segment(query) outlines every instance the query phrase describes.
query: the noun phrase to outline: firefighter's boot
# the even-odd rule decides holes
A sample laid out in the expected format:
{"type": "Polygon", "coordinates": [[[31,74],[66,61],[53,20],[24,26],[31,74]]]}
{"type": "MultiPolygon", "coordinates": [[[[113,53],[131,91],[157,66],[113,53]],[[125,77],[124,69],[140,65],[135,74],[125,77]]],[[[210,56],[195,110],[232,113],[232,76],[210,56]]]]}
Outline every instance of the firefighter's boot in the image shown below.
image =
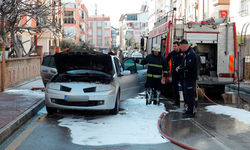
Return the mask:
{"type": "Polygon", "coordinates": [[[159,105],[159,101],[161,92],[160,90],[156,90],[157,97],[156,101],[156,105],[159,105]]]}
{"type": "Polygon", "coordinates": [[[146,95],[146,105],[147,105],[151,104],[152,92],[152,88],[147,88],[146,95]]]}

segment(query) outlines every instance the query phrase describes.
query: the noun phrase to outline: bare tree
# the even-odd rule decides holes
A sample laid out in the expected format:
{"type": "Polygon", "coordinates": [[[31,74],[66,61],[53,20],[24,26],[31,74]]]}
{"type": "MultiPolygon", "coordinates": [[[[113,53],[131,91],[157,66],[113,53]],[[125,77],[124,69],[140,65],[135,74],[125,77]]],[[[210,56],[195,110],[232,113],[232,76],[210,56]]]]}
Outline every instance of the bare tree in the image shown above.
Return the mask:
{"type": "Polygon", "coordinates": [[[54,0],[41,2],[32,0],[0,0],[0,14],[1,22],[0,35],[7,45],[8,47],[8,38],[10,33],[11,41],[11,54],[15,54],[16,57],[28,56],[35,51],[35,40],[32,44],[27,54],[23,47],[23,43],[18,37],[18,33],[21,34],[24,32],[28,32],[31,35],[38,35],[38,39],[42,35],[44,30],[50,30],[53,35],[58,38],[61,34],[62,29],[61,22],[57,16],[62,14],[61,0],[55,1],[54,0]]]}
{"type": "Polygon", "coordinates": [[[128,34],[125,38],[125,44],[127,48],[126,49],[130,50],[131,48],[132,50],[135,45],[135,41],[132,35],[130,34],[128,34]]]}

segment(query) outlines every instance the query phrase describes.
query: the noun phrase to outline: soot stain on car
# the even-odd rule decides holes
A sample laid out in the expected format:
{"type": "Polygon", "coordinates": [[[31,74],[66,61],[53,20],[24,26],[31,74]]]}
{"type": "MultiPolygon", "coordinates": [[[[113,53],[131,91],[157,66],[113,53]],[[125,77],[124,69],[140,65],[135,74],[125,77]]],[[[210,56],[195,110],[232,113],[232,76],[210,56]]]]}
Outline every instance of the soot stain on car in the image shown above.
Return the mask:
{"type": "Polygon", "coordinates": [[[101,53],[99,52],[91,51],[73,50],[66,52],[58,53],[54,55],[56,67],[57,67],[58,74],[53,78],[52,82],[79,82],[83,81],[84,82],[108,84],[112,81],[113,72],[112,61],[110,55],[101,53]],[[76,74],[72,73],[68,73],[68,71],[72,71],[73,70],[91,70],[101,72],[103,73],[92,72],[78,73],[76,74]]]}

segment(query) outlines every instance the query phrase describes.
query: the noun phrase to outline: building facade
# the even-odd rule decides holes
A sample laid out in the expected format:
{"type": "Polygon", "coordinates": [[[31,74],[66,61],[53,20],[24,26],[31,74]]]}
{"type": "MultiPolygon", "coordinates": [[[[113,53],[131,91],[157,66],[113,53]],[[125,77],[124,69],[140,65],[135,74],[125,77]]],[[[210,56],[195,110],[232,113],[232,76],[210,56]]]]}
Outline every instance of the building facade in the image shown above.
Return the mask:
{"type": "MultiPolygon", "coordinates": [[[[243,55],[243,56],[245,55],[250,56],[250,43],[249,45],[250,39],[250,33],[249,24],[248,20],[250,19],[250,10],[249,5],[250,7],[250,1],[246,0],[233,0],[235,1],[230,1],[230,17],[229,17],[231,21],[236,22],[236,26],[238,38],[239,39],[238,41],[240,45],[241,40],[243,43],[244,38],[246,38],[245,45],[246,43],[245,51],[243,55]],[[242,34],[242,39],[241,37],[242,34]]],[[[249,62],[249,59],[248,60],[249,62]]]]}
{"type": "Polygon", "coordinates": [[[106,50],[111,47],[111,27],[110,18],[109,16],[101,15],[91,15],[93,16],[89,16],[88,21],[88,43],[92,45],[98,50],[100,51],[105,49],[106,50]]]}
{"type": "Polygon", "coordinates": [[[175,4],[173,0],[148,0],[147,2],[149,7],[148,10],[149,10],[148,13],[148,22],[149,30],[152,30],[154,26],[154,23],[160,19],[161,17],[166,15],[167,13],[168,12],[173,9],[173,8],[175,4]]]}
{"type": "Polygon", "coordinates": [[[119,29],[117,28],[113,28],[115,27],[111,26],[111,47],[113,48],[118,46],[117,41],[117,37],[119,37],[119,29]]]}
{"type": "Polygon", "coordinates": [[[208,19],[212,17],[215,18],[221,18],[226,17],[226,21],[224,22],[228,22],[229,18],[228,16],[230,8],[230,0],[175,0],[174,2],[177,10],[176,13],[176,18],[180,19],[183,18],[188,22],[192,21],[196,22],[208,19]]]}
{"type": "Polygon", "coordinates": [[[120,44],[123,45],[125,44],[125,37],[130,35],[132,36],[135,43],[138,44],[140,43],[140,40],[142,36],[146,36],[148,33],[148,11],[143,11],[145,12],[137,13],[133,13],[122,15],[121,14],[120,21],[120,36],[121,36],[120,40],[120,44]]]}
{"type": "MultiPolygon", "coordinates": [[[[52,55],[57,50],[59,50],[59,43],[63,38],[62,34],[63,26],[62,27],[63,21],[63,14],[62,1],[60,0],[53,0],[51,1],[52,5],[51,14],[51,18],[49,18],[52,24],[58,25],[57,28],[50,27],[52,28],[50,29],[44,29],[40,31],[39,32],[35,37],[34,40],[35,41],[37,45],[39,45],[43,46],[43,54],[45,54],[46,55],[51,53],[52,55]],[[57,49],[56,48],[57,46],[57,49]]],[[[45,2],[41,0],[40,3],[45,2]]],[[[31,23],[34,24],[34,23],[35,22],[31,23]]],[[[31,42],[33,40],[32,38],[31,42]]]]}
{"type": "Polygon", "coordinates": [[[88,11],[85,5],[83,4],[81,4],[81,13],[80,26],[81,32],[79,41],[82,42],[87,42],[88,40],[87,33],[88,35],[88,11]]]}
{"type": "Polygon", "coordinates": [[[64,26],[64,30],[63,35],[64,33],[64,37],[67,41],[67,39],[74,41],[72,42],[79,42],[81,38],[81,33],[82,29],[80,28],[81,24],[81,13],[82,15],[81,6],[81,0],[75,0],[67,1],[69,0],[65,0],[63,1],[65,5],[64,10],[64,20],[63,18],[64,26]]]}

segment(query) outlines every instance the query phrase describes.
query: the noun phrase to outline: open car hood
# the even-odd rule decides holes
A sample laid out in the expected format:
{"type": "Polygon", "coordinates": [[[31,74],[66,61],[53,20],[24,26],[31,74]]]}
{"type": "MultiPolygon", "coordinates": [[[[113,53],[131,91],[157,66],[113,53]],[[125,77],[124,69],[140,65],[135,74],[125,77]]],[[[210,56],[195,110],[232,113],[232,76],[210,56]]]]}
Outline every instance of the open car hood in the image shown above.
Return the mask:
{"type": "Polygon", "coordinates": [[[58,53],[54,55],[56,67],[58,72],[58,74],[63,73],[67,71],[76,70],[83,70],[81,69],[88,70],[94,70],[103,72],[108,74],[113,75],[113,71],[112,64],[111,56],[109,55],[98,52],[93,51],[81,50],[72,50],[66,52],[58,53]]]}

